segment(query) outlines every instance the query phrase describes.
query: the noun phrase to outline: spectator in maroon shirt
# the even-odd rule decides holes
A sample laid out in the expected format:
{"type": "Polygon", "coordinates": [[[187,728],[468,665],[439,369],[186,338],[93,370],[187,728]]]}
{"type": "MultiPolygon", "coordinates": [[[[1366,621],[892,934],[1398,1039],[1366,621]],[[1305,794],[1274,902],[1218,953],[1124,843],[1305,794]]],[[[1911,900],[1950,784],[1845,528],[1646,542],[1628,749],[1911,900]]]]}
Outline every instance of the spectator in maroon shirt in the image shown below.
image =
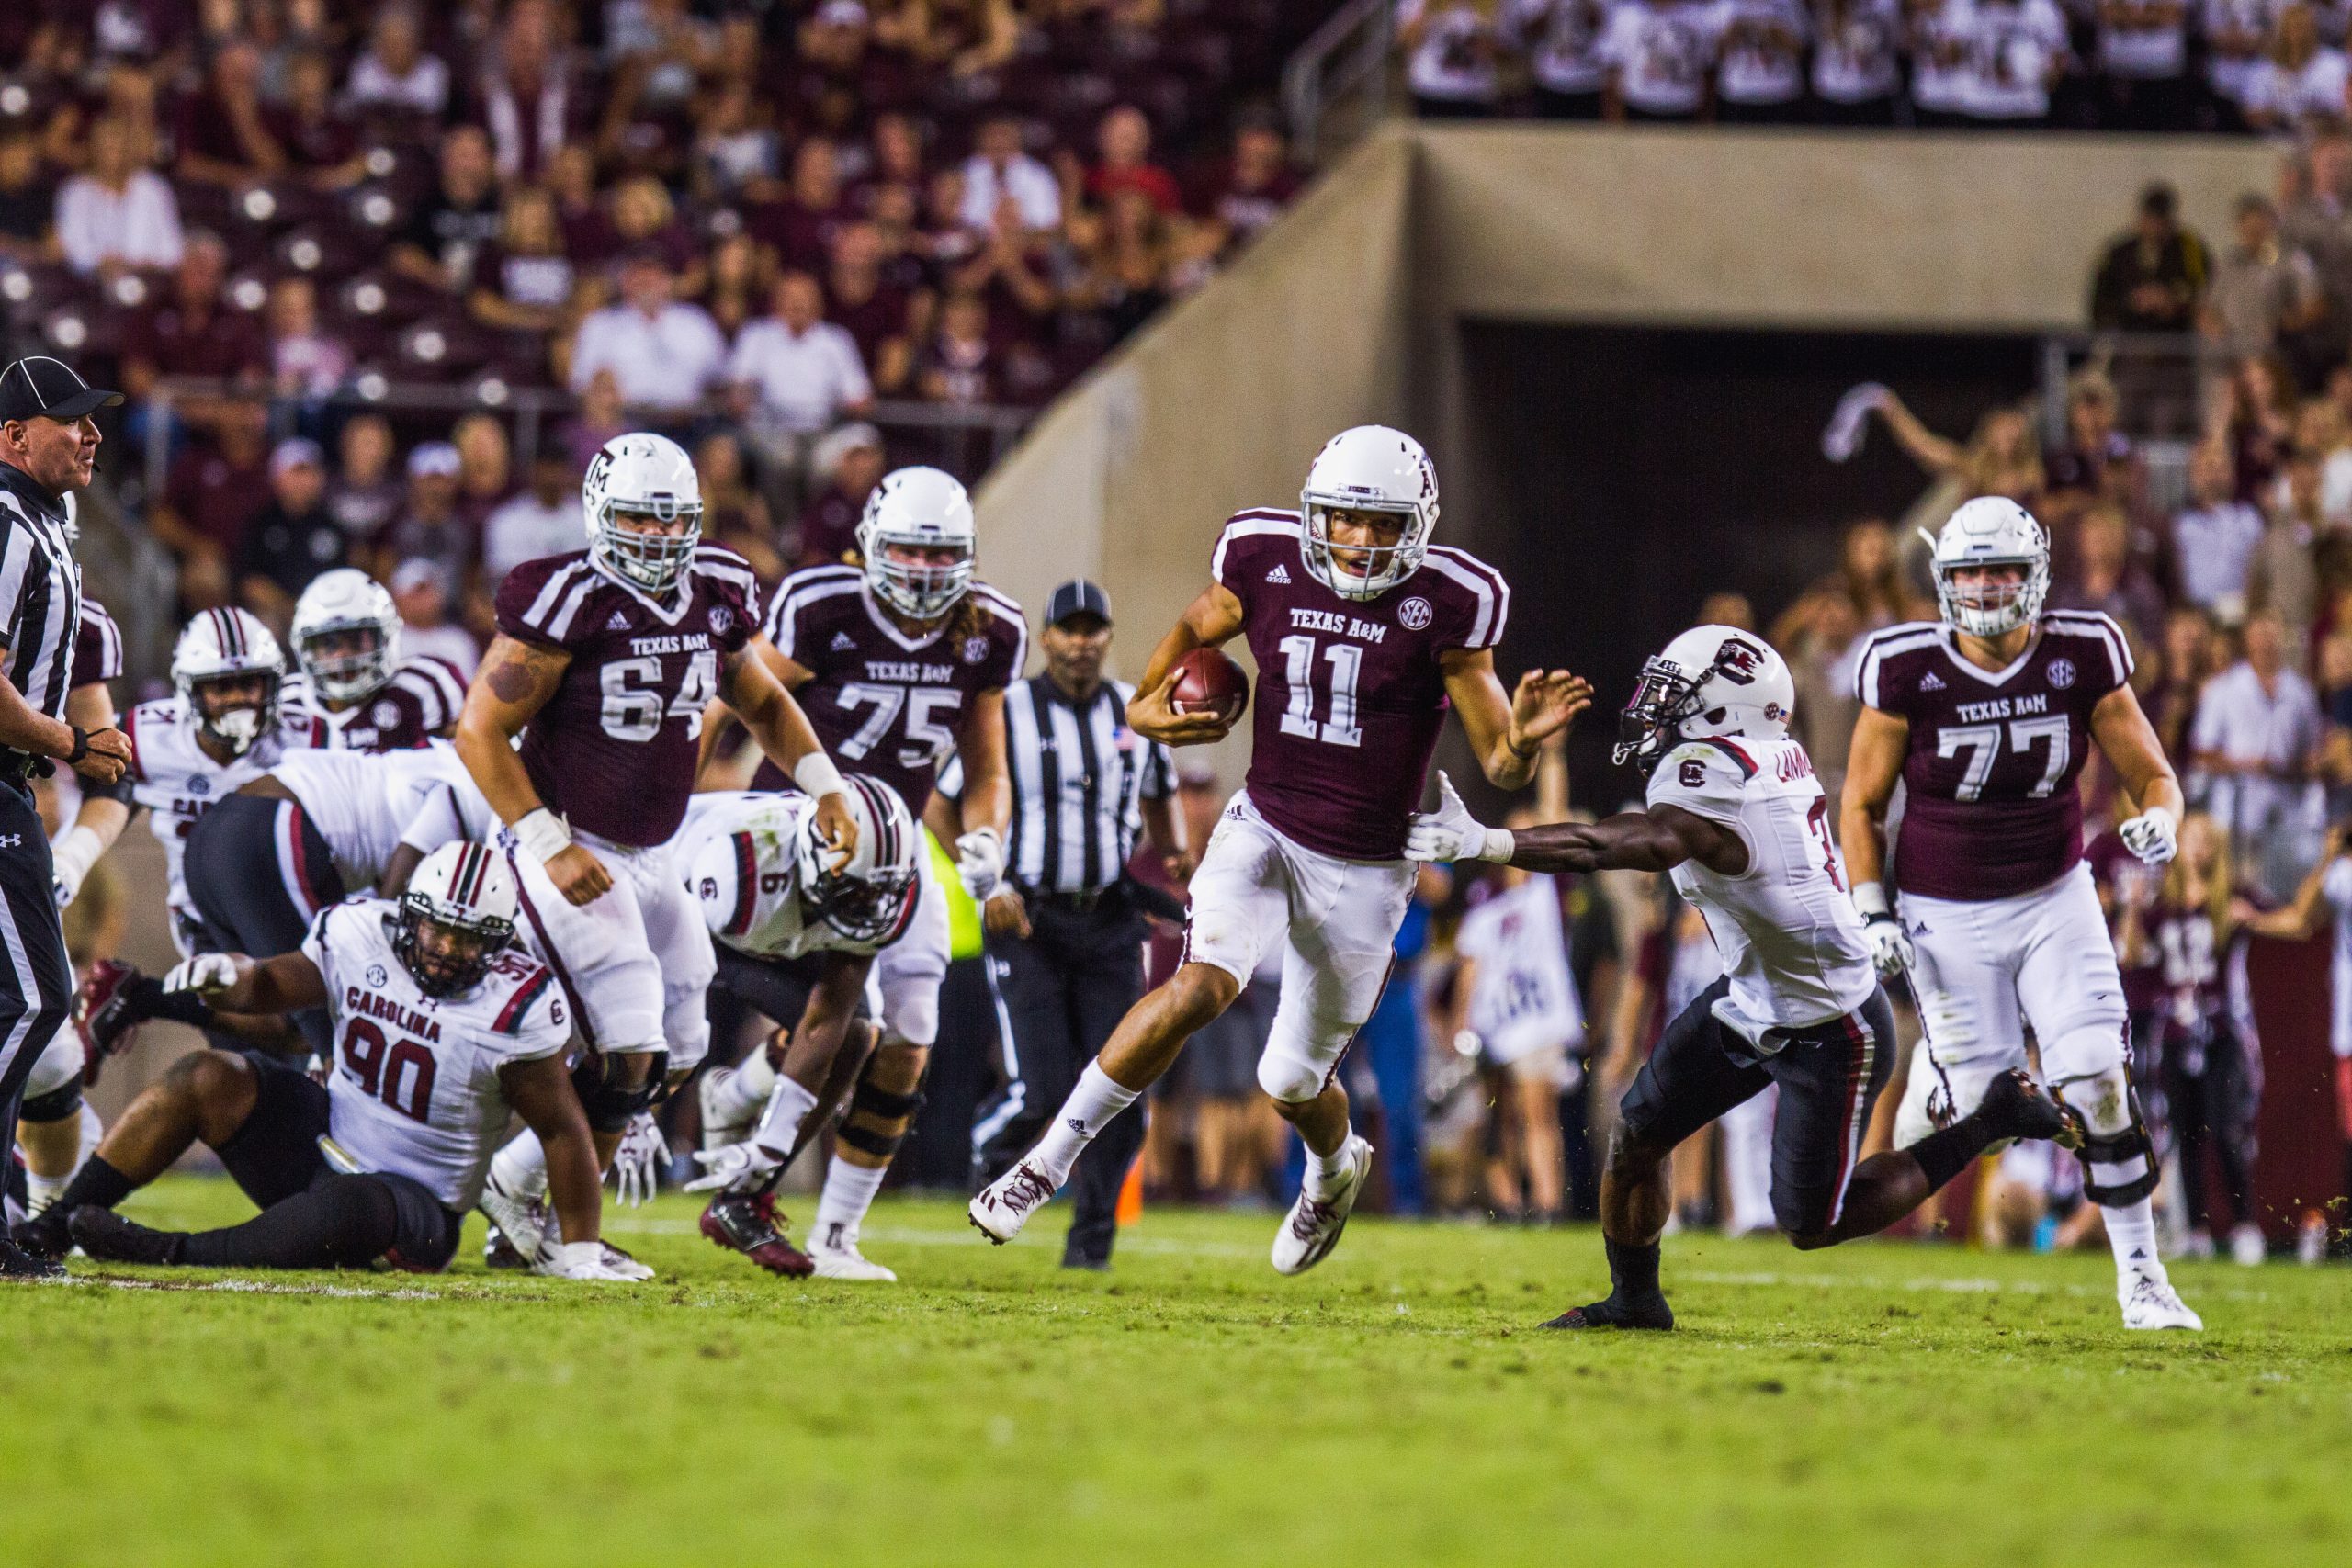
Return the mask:
{"type": "Polygon", "coordinates": [[[804,510],[798,523],[795,567],[839,563],[856,557],[855,532],[867,501],[886,469],[885,447],[879,432],[870,423],[855,422],[838,427],[819,441],[812,451],[811,468],[821,487],[804,510]]]}
{"type": "Polygon", "coordinates": [[[835,149],[830,140],[810,136],[794,151],[788,190],[782,199],[758,204],[746,215],[746,231],[775,250],[783,267],[815,271],[823,265],[831,231],[846,219],[835,149]]]}
{"type": "Polygon", "coordinates": [[[502,216],[489,141],[479,126],[461,125],[453,128],[440,140],[438,188],[412,213],[405,233],[390,254],[393,271],[433,288],[454,293],[468,288],[477,258],[497,238],[502,216]]]}
{"type": "Polygon", "coordinates": [[[191,447],[172,466],[161,502],[149,510],[149,525],[155,537],[176,556],[180,569],[180,595],[184,614],[229,603],[232,587],[230,567],[251,523],[270,499],[266,405],[257,400],[235,399],[219,407],[214,444],[191,447]]]}
{"type": "Polygon", "coordinates": [[[334,105],[333,67],[326,54],[307,50],[293,56],[286,68],[284,105],[264,111],[263,125],[292,171],[316,189],[346,190],[366,176],[365,159],[356,130],[334,105]]]}
{"type": "Polygon", "coordinates": [[[381,415],[368,413],[354,417],[345,424],[339,437],[337,471],[326,495],[327,512],[346,535],[352,554],[374,536],[396,515],[402,501],[402,488],[391,467],[396,447],[390,424],[381,415]]]}
{"type": "Polygon", "coordinates": [[[762,248],[748,235],[740,231],[720,240],[711,248],[708,270],[709,279],[703,303],[712,319],[730,343],[744,325],[764,312],[773,288],[773,267],[762,248]]]}
{"type": "Polygon", "coordinates": [[[824,289],[831,302],[830,318],[850,333],[870,369],[875,390],[882,396],[892,396],[904,385],[910,369],[910,299],[907,293],[885,281],[881,273],[882,240],[874,224],[861,220],[844,223],[835,231],[824,289]]]}
{"type": "Polygon", "coordinates": [[[543,333],[556,330],[569,315],[578,276],[573,263],[565,254],[554,200],[545,189],[523,186],[510,192],[504,203],[499,240],[478,259],[469,307],[475,321],[498,329],[543,333]]]}
{"type": "MultiPolygon", "coordinates": [[[[171,298],[150,308],[130,328],[123,353],[123,387],[133,400],[148,400],[159,377],[184,377],[259,384],[266,379],[269,357],[266,344],[249,319],[225,306],[221,298],[228,261],[225,244],[215,235],[199,231],[186,237],[181,262],[175,273],[171,298]]],[[[220,412],[217,400],[209,396],[177,400],[178,416],[193,423],[207,423],[220,412]]]]}
{"type": "Polygon", "coordinates": [[[1002,367],[990,334],[988,307],[977,293],[964,292],[950,297],[941,310],[938,328],[920,356],[916,383],[922,398],[935,402],[969,406],[991,404],[1001,397],[1002,367]]]}
{"type": "Polygon", "coordinates": [[[560,152],[572,141],[585,139],[579,133],[587,117],[571,81],[556,36],[558,16],[548,0],[514,0],[495,49],[496,69],[482,85],[481,113],[501,179],[531,181],[542,176],[560,152]]]}
{"type": "Polygon", "coordinates": [[[462,604],[470,598],[479,549],[479,534],[458,513],[460,457],[455,446],[446,442],[426,442],[413,449],[408,459],[408,502],[403,513],[371,542],[372,574],[383,580],[401,563],[413,558],[430,559],[441,570],[443,582],[453,585],[452,599],[462,604]]]}
{"type": "Polygon", "coordinates": [[[1237,128],[1230,157],[1212,175],[1197,197],[1194,210],[1199,219],[1219,230],[1219,255],[1227,259],[1264,231],[1295,197],[1300,184],[1289,166],[1284,141],[1272,120],[1252,117],[1237,128]]]}
{"type": "Polygon", "coordinates": [[[46,255],[55,203],[54,182],[43,176],[39,140],[28,130],[0,129],[0,255],[32,261],[46,255]]]}
{"type": "Polygon", "coordinates": [[[454,507],[460,520],[479,536],[490,514],[514,493],[510,444],[503,423],[487,412],[474,412],[462,417],[453,428],[451,441],[460,457],[454,507]]]}
{"type": "Polygon", "coordinates": [[[876,186],[901,186],[920,195],[925,180],[924,147],[922,132],[911,116],[891,111],[875,116],[868,137],[868,166],[859,180],[854,195],[857,207],[871,215],[876,186]]]}
{"type": "Polygon", "coordinates": [[[266,128],[259,90],[262,62],[258,50],[247,40],[232,38],[216,48],[204,85],[182,97],[175,118],[176,178],[199,183],[234,186],[282,172],[286,155],[266,128]]]}
{"type": "MultiPolygon", "coordinates": [[[[1122,103],[1103,114],[1097,131],[1098,162],[1083,174],[1082,190],[1096,204],[1107,205],[1117,194],[1130,189],[1142,193],[1162,215],[1179,212],[1182,202],[1177,183],[1167,170],[1150,162],[1151,124],[1140,110],[1122,103]]],[[[1075,168],[1075,156],[1069,155],[1068,167],[1075,168]]],[[[1065,209],[1072,205],[1066,193],[1065,209]]]]}

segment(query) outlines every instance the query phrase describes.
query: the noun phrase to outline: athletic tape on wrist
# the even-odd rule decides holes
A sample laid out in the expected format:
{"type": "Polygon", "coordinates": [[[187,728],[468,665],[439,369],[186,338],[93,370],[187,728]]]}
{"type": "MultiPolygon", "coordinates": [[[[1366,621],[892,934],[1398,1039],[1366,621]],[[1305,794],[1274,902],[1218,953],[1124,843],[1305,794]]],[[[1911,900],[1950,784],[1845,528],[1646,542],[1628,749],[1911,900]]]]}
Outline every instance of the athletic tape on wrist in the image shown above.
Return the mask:
{"type": "Polygon", "coordinates": [[[573,840],[567,826],[549,810],[543,807],[530,811],[514,824],[513,829],[518,845],[543,863],[572,845],[573,840]]]}
{"type": "Polygon", "coordinates": [[[807,754],[795,765],[792,775],[797,785],[814,799],[832,794],[846,794],[846,787],[842,775],[831,758],[820,750],[807,754]]]}

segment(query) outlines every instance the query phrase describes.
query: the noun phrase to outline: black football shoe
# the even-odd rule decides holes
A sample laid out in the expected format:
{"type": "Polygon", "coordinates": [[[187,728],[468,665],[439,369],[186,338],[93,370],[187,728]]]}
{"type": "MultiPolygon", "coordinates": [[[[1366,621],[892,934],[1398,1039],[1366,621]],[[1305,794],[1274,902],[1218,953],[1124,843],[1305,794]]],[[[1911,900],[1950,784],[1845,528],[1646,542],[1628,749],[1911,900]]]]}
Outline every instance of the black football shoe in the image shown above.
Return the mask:
{"type": "Polygon", "coordinates": [[[77,990],[72,1010],[72,1021],[85,1049],[85,1082],[96,1084],[103,1063],[109,1056],[127,1049],[135,1042],[137,1027],[144,1016],[133,1003],[139,989],[134,983],[143,978],[135,967],[119,960],[105,959],[93,964],[77,990]]]}
{"type": "Polygon", "coordinates": [[[2079,1114],[2049,1096],[2023,1069],[2011,1069],[1992,1078],[1975,1115],[1996,1138],[2046,1139],[2068,1149],[2081,1149],[2086,1133],[2079,1114]]]}
{"type": "Polygon", "coordinates": [[[1570,1330],[1610,1328],[1663,1331],[1674,1327],[1674,1317],[1662,1292],[1621,1301],[1614,1293],[1611,1298],[1582,1307],[1572,1308],[1538,1326],[1545,1329],[1570,1330]]]}
{"type": "Polygon", "coordinates": [[[0,1280],[44,1280],[65,1279],[68,1272],[63,1264],[55,1258],[18,1245],[10,1239],[0,1237],[0,1280]]]}
{"type": "Polygon", "coordinates": [[[157,1265],[177,1264],[185,1235],[152,1229],[96,1205],[85,1205],[74,1210],[68,1222],[72,1238],[93,1259],[157,1265]]]}
{"type": "Polygon", "coordinates": [[[699,1220],[702,1234],[718,1246],[742,1253],[762,1269],[790,1278],[807,1278],[815,1272],[815,1261],[790,1243],[782,1231],[782,1218],[776,1212],[773,1195],[722,1191],[714,1197],[699,1220]]]}
{"type": "Polygon", "coordinates": [[[53,1203],[40,1215],[17,1224],[7,1238],[18,1248],[47,1259],[61,1259],[71,1250],[73,1244],[68,1228],[69,1214],[53,1203]]]}

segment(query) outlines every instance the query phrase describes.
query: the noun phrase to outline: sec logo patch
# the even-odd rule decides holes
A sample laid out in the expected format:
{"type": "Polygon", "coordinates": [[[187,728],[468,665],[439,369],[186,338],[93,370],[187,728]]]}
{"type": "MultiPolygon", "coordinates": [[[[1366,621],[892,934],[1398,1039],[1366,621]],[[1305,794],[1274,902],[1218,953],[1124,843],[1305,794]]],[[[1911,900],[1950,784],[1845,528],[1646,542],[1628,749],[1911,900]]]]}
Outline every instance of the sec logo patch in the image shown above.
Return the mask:
{"type": "Polygon", "coordinates": [[[373,722],[379,728],[390,728],[398,725],[401,716],[399,706],[390,699],[377,704],[372,712],[373,722]]]}
{"type": "Polygon", "coordinates": [[[1398,620],[1407,630],[1419,631],[1429,627],[1433,618],[1433,609],[1426,599],[1416,596],[1406,600],[1398,606],[1398,620]]]}
{"type": "Polygon", "coordinates": [[[715,606],[710,610],[708,619],[709,629],[714,636],[725,636],[731,627],[734,620],[733,613],[729,607],[722,604],[715,606]]]}
{"type": "Polygon", "coordinates": [[[2077,672],[2075,667],[2070,660],[2064,657],[2053,658],[2048,668],[2047,678],[2050,685],[2054,689],[2063,690],[2069,688],[2075,683],[2077,672]]]}
{"type": "Polygon", "coordinates": [[[962,650],[963,661],[968,664],[981,663],[988,656],[989,646],[989,639],[984,636],[975,635],[965,639],[962,650]]]}
{"type": "Polygon", "coordinates": [[[370,964],[366,973],[366,980],[370,988],[379,990],[387,985],[389,980],[389,973],[382,964],[370,964]]]}

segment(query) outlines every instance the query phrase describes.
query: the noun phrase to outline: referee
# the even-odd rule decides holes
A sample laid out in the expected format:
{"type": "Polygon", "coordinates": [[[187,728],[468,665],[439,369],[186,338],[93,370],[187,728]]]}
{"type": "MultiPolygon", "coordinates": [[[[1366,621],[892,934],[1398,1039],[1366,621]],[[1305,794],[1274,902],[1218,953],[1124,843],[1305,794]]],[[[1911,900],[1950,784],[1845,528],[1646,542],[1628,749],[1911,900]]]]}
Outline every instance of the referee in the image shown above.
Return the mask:
{"type": "MultiPolygon", "coordinates": [[[[0,665],[7,678],[0,682],[0,1159],[13,1150],[20,1096],[37,1060],[68,1014],[74,984],[53,886],[52,857],[28,779],[62,760],[99,784],[117,782],[130,760],[129,740],[113,728],[87,733],[63,720],[81,609],[80,569],[73,555],[65,496],[89,484],[101,436],[92,415],[122,400],[119,393],[92,389],[61,361],[38,355],[17,360],[0,372],[0,665]]],[[[0,1278],[57,1278],[64,1268],[0,1239],[0,1278]]]]}
{"type": "MultiPolygon", "coordinates": [[[[1102,677],[1112,633],[1109,596],[1094,582],[1076,579],[1049,596],[1040,644],[1046,661],[1043,675],[1012,682],[1004,695],[1007,751],[1013,797],[1005,882],[985,905],[987,974],[999,1008],[1007,1084],[973,1129],[975,1158],[983,1180],[992,1179],[1027,1149],[1142,991],[1147,910],[1182,915],[1171,898],[1135,883],[1124,871],[1141,827],[1179,879],[1189,871],[1170,750],[1132,732],[1124,716],[1132,686],[1102,677]]],[[[1075,1209],[1063,1267],[1100,1269],[1109,1267],[1119,1190],[1144,1139],[1139,1106],[1111,1122],[1077,1164],[1072,1187],[1075,1209]]]]}

